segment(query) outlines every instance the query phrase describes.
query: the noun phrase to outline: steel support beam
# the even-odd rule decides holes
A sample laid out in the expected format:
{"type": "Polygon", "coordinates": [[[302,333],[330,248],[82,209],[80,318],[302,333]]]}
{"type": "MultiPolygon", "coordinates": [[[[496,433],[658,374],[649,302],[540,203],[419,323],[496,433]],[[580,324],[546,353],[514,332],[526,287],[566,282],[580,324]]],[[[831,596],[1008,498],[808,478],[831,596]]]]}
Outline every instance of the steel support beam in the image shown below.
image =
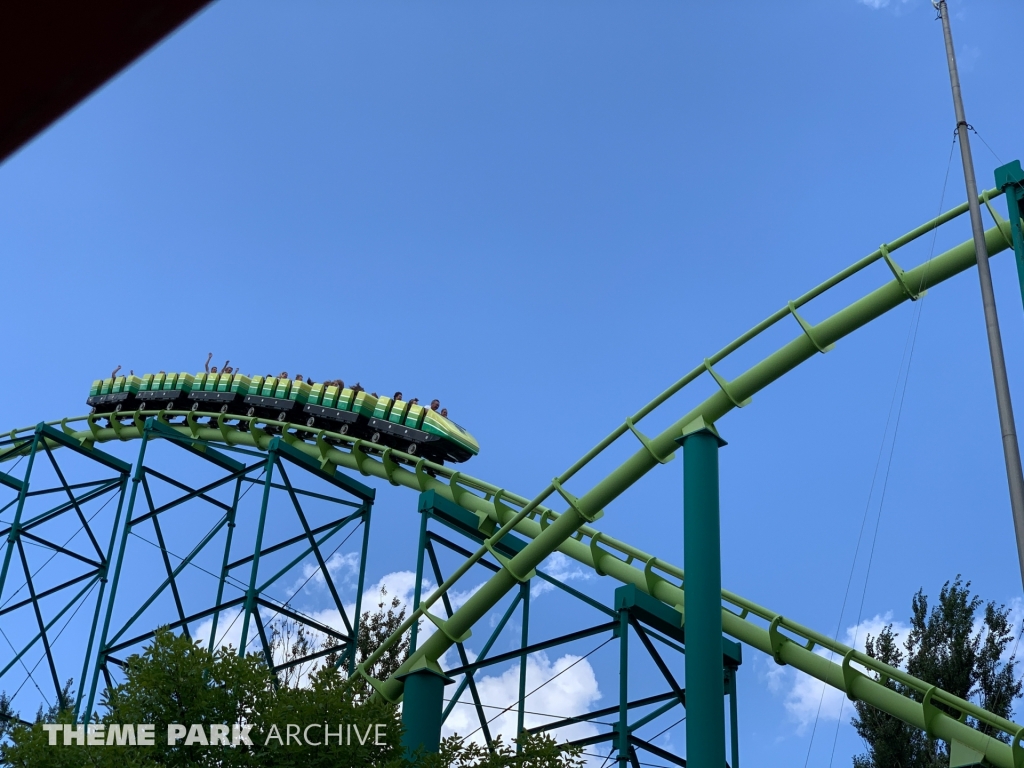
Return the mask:
{"type": "Polygon", "coordinates": [[[1004,193],[1011,231],[1011,240],[1014,251],[1022,303],[1024,303],[1024,233],[1022,233],[1022,215],[1024,215],[1024,171],[1019,160],[1015,160],[1010,163],[1002,166],[995,170],[996,187],[1004,193]]]}
{"type": "MultiPolygon", "coordinates": [[[[465,642],[455,641],[460,664],[441,671],[451,679],[463,675],[442,714],[442,724],[460,702],[474,708],[487,744],[492,744],[484,703],[477,692],[474,676],[483,670],[512,662],[519,662],[519,689],[516,701],[492,716],[491,720],[517,708],[517,732],[533,734],[548,733],[576,724],[617,716],[606,733],[569,743],[581,746],[610,743],[612,759],[621,767],[637,764],[639,749],[680,766],[686,762],[637,736],[637,732],[656,721],[663,722],[667,715],[686,704],[686,692],[680,687],[656,643],[680,655],[685,652],[681,612],[655,600],[630,584],[616,589],[613,610],[538,570],[533,578],[552,584],[563,594],[595,609],[609,621],[551,638],[528,640],[537,628],[531,629],[528,606],[530,581],[522,583],[474,661],[468,664],[465,642]],[[524,672],[530,655],[603,635],[617,641],[619,695],[617,705],[525,729],[527,691],[524,672]],[[630,701],[630,631],[635,633],[648,658],[653,662],[670,691],[630,701]],[[491,656],[491,648],[518,607],[522,606],[519,647],[491,656]],[[459,701],[468,689],[472,702],[459,701]]],[[[417,583],[423,580],[427,563],[437,584],[445,581],[437,553],[437,545],[465,558],[472,552],[429,529],[431,519],[478,543],[488,536],[473,513],[430,491],[420,495],[421,519],[419,548],[422,553],[417,571],[417,583]]],[[[735,725],[735,674],[741,662],[740,646],[720,636],[717,652],[718,677],[728,701],[735,725]]],[[[494,556],[509,557],[522,550],[526,543],[511,535],[503,538],[494,556]]],[[[476,563],[494,574],[502,568],[486,557],[476,563]]],[[[444,621],[453,615],[447,593],[439,599],[445,610],[444,621]]],[[[732,730],[733,761],[737,750],[737,735],[732,730]]],[[[408,686],[403,706],[409,707],[408,686]]],[[[409,718],[418,717],[412,709],[409,718]]]]}
{"type": "Polygon", "coordinates": [[[85,628],[78,626],[73,634],[84,640],[84,663],[86,671],[93,650],[101,607],[104,602],[107,577],[123,509],[123,503],[130,465],[102,451],[87,447],[79,440],[44,424],[38,424],[31,440],[20,445],[27,460],[23,479],[4,476],[3,484],[18,491],[13,520],[7,529],[0,532],[6,544],[0,574],[0,611],[9,627],[27,628],[29,622],[18,618],[17,611],[30,607],[38,633],[20,650],[14,650],[14,657],[0,669],[0,678],[19,664],[33,678],[24,658],[37,644],[41,647],[44,660],[53,686],[56,707],[79,709],[83,687],[79,679],[79,692],[76,701],[65,700],[61,681],[74,676],[61,674],[53,647],[95,589],[95,606],[90,624],[85,628]],[[69,457],[76,456],[114,473],[114,477],[69,483],[65,469],[53,451],[55,447],[67,448],[69,457]],[[49,575],[43,571],[57,555],[74,567],[87,569],[53,586],[43,586],[49,575]],[[69,537],[63,531],[58,542],[48,526],[66,515],[71,525],[78,524],[77,531],[69,537]],[[9,567],[16,549],[20,566],[22,586],[11,589],[9,567]],[[35,565],[26,544],[52,553],[42,564],[35,565]],[[109,545],[103,550],[94,527],[110,527],[109,545]],[[75,551],[73,541],[83,533],[85,554],[75,551]],[[114,500],[112,494],[117,496],[117,506],[97,521],[96,517],[114,500]],[[103,505],[87,516],[88,504],[97,502],[107,496],[103,505]],[[54,481],[39,477],[47,469],[52,470],[54,481]],[[30,510],[30,504],[45,504],[44,511],[30,510]],[[70,587],[83,585],[72,594],[70,587]],[[24,591],[25,596],[12,603],[24,591]]]}
{"type": "Polygon", "coordinates": [[[90,713],[102,679],[110,680],[106,663],[121,664],[112,654],[137,646],[154,636],[152,628],[128,634],[140,618],[164,593],[171,594],[174,619],[164,625],[190,636],[190,625],[208,618],[212,623],[208,648],[216,649],[220,619],[226,611],[239,611],[244,624],[239,652],[244,654],[253,636],[266,655],[269,649],[271,627],[260,614],[260,608],[324,634],[325,649],[279,665],[269,662],[275,673],[335,652],[352,670],[357,641],[359,611],[374,490],[331,468],[325,470],[280,440],[273,442],[265,456],[238,449],[217,450],[202,440],[175,431],[157,419],[147,419],[134,472],[126,525],[122,529],[110,596],[106,604],[97,656],[90,679],[88,709],[90,713]],[[333,601],[343,620],[344,630],[335,630],[265,597],[266,592],[311,557],[323,573],[333,601]],[[146,599],[130,607],[131,617],[112,623],[129,537],[140,524],[153,525],[160,554],[153,562],[159,566],[161,582],[146,599]],[[351,621],[328,571],[323,545],[344,529],[363,525],[362,549],[358,575],[355,619],[351,621]],[[147,466],[149,445],[159,438],[225,473],[199,489],[147,466]],[[166,516],[189,502],[204,502],[216,510],[211,529],[175,563],[164,535],[166,516]],[[195,610],[196,594],[178,585],[187,569],[197,565],[200,554],[215,547],[218,566],[205,568],[216,581],[215,603],[195,610]],[[248,555],[232,560],[232,548],[243,546],[236,533],[244,485],[262,488],[262,498],[256,515],[255,542],[247,538],[248,555]],[[287,495],[282,507],[292,510],[300,527],[298,534],[264,542],[266,523],[272,512],[281,520],[280,509],[269,502],[272,489],[287,495]],[[324,523],[315,525],[302,505],[306,499],[352,508],[324,523]],[[329,483],[334,488],[327,495],[295,486],[286,465],[329,483]],[[149,480],[156,477],[179,496],[157,504],[149,480]],[[269,577],[260,573],[261,557],[286,555],[269,577]],[[229,486],[231,490],[230,504],[218,499],[212,493],[229,486]],[[236,568],[246,572],[242,580],[231,574],[236,568]],[[240,452],[250,463],[235,458],[240,452]],[[216,542],[223,537],[223,551],[216,542]]]}
{"type": "Polygon", "coordinates": [[[689,768],[720,768],[725,765],[724,684],[721,665],[722,657],[721,560],[718,451],[724,443],[712,427],[699,420],[696,425],[685,430],[680,442],[684,453],[684,565],[686,596],[686,652],[685,661],[687,698],[686,757],[689,768]]]}
{"type": "Polygon", "coordinates": [[[444,705],[444,687],[453,681],[445,675],[430,668],[420,668],[404,675],[405,691],[402,714],[403,732],[402,743],[407,759],[412,760],[417,753],[428,754],[437,754],[440,744],[444,705]]]}

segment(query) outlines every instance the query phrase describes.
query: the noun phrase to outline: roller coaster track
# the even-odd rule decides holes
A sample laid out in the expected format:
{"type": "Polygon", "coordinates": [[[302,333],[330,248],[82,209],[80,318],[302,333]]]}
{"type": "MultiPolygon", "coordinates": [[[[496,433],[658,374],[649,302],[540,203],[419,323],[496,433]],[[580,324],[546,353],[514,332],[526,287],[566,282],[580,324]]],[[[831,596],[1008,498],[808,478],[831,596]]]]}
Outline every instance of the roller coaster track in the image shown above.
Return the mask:
{"type": "MultiPolygon", "coordinates": [[[[396,702],[402,695],[401,674],[425,666],[438,669],[437,660],[452,644],[468,637],[474,624],[556,550],[605,575],[634,586],[683,613],[685,607],[684,572],[674,565],[600,532],[592,525],[613,500],[652,469],[671,458],[685,429],[701,421],[709,426],[734,409],[746,405],[754,394],[864,325],[976,264],[973,242],[967,241],[906,272],[894,262],[891,253],[968,210],[964,203],[868,255],[786,306],[703,362],[633,415],[531,500],[459,471],[365,441],[293,424],[203,412],[142,411],[109,420],[107,415],[90,415],[49,422],[85,445],[141,438],[147,419],[157,419],[192,440],[268,449],[274,439],[283,440],[330,472],[338,466],[422,492],[432,490],[479,516],[482,529],[494,530],[484,544],[429,596],[390,639],[358,668],[381,696],[396,702]],[[881,260],[890,269],[893,279],[813,326],[797,310],[851,276],[881,260]],[[789,315],[801,329],[798,336],[729,382],[713,366],[789,315]],[[637,427],[641,420],[705,372],[718,384],[718,390],[655,437],[646,437],[637,427]],[[488,552],[504,566],[446,621],[428,613],[429,608],[488,552]],[[381,682],[366,674],[380,654],[424,616],[440,628],[422,643],[395,675],[381,682]],[[564,487],[582,468],[629,432],[641,447],[622,464],[578,498],[564,487]],[[529,537],[530,543],[512,559],[500,558],[493,549],[502,536],[514,530],[529,537]],[[568,505],[561,513],[543,504],[554,495],[568,505]]],[[[1001,768],[1024,768],[1024,728],[724,589],[722,614],[725,633],[825,683],[944,740],[961,742],[1001,768]],[[968,725],[967,717],[1009,738],[1009,745],[968,725]],[[900,682],[911,695],[894,690],[888,682],[900,682]],[[818,652],[828,652],[842,660],[836,663],[818,652]]],[[[985,233],[990,256],[1010,248],[1010,228],[988,204],[999,192],[991,189],[980,196],[997,223],[985,233]]],[[[29,449],[37,427],[11,430],[12,445],[0,452],[0,462],[14,459],[29,449]]]]}

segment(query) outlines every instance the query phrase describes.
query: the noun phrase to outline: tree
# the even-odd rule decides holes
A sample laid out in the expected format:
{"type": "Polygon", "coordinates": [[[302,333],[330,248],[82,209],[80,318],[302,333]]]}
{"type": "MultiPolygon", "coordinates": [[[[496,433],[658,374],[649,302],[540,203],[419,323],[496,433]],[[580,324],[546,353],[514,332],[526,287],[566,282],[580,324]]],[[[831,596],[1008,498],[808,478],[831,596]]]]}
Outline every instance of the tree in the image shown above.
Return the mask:
{"type": "MultiPolygon", "coordinates": [[[[388,601],[386,588],[382,585],[376,611],[362,613],[359,623],[357,636],[356,665],[363,662],[400,628],[406,617],[405,607],[397,596],[388,601]]],[[[377,680],[385,680],[395,672],[408,657],[410,645],[408,634],[387,648],[381,656],[367,672],[377,680]]],[[[368,697],[373,693],[373,689],[365,679],[360,678],[358,683],[360,696],[368,697]]],[[[343,670],[348,671],[348,659],[340,663],[343,670]]]]}
{"type": "MultiPolygon", "coordinates": [[[[287,619],[280,619],[270,623],[270,636],[268,642],[273,663],[278,669],[277,676],[280,685],[287,687],[301,687],[321,667],[320,658],[314,658],[329,645],[328,640],[317,632],[309,631],[304,624],[287,619]]],[[[326,657],[328,663],[333,663],[337,658],[332,654],[326,657]]]]}
{"type": "MultiPolygon", "coordinates": [[[[335,768],[341,766],[376,768],[411,768],[402,755],[400,718],[397,707],[379,699],[370,700],[365,680],[347,677],[328,656],[322,665],[312,662],[275,678],[260,652],[241,656],[229,646],[213,653],[187,637],[162,630],[140,654],[129,656],[124,665],[124,681],[109,691],[101,705],[107,711],[93,722],[109,724],[154,724],[156,738],[153,746],[49,746],[44,723],[72,723],[70,681],[62,697],[62,706],[39,711],[34,725],[13,724],[8,731],[9,743],[0,744],[0,766],[11,768],[144,768],[200,766],[214,768],[335,768]],[[250,724],[252,746],[216,747],[165,743],[168,724],[250,724]],[[288,743],[273,737],[275,724],[283,738],[287,724],[329,723],[350,725],[359,733],[380,735],[380,742],[315,745],[288,743]]],[[[415,761],[416,768],[579,768],[579,749],[560,748],[551,738],[523,736],[520,752],[499,742],[493,755],[456,737],[445,739],[441,752],[415,761]]],[[[404,609],[383,590],[376,612],[363,613],[360,624],[357,659],[364,659],[404,622],[404,609]]],[[[300,660],[323,649],[326,641],[298,627],[278,624],[272,632],[271,651],[279,663],[300,660]]],[[[374,666],[373,675],[389,676],[408,655],[408,640],[401,641],[374,666]]],[[[16,719],[7,697],[0,693],[0,712],[16,719]]]]}
{"type": "MultiPolygon", "coordinates": [[[[901,649],[891,623],[874,638],[869,635],[866,641],[866,654],[894,667],[905,667],[908,673],[1004,718],[1011,718],[1013,701],[1022,694],[1024,679],[1017,679],[1015,652],[1004,661],[1004,656],[1014,638],[1007,608],[971,594],[969,581],[964,585],[959,574],[952,583],[947,581],[941,589],[938,604],[929,609],[927,596],[920,589],[913,597],[909,633],[901,649]],[[978,613],[983,607],[980,625],[975,626],[978,613]]],[[[944,768],[949,765],[948,749],[944,742],[932,739],[923,732],[861,701],[856,701],[852,724],[867,746],[867,752],[854,758],[854,768],[944,768]]],[[[886,686],[918,701],[922,700],[921,694],[889,679],[886,686]]],[[[993,733],[969,717],[968,724],[1005,741],[1004,734],[993,733]]]]}
{"type": "Polygon", "coordinates": [[[17,715],[14,711],[10,696],[4,691],[0,693],[0,743],[6,738],[14,724],[17,722],[17,715]]]}
{"type": "MultiPolygon", "coordinates": [[[[0,762],[13,768],[149,766],[232,768],[251,765],[263,768],[334,768],[338,766],[399,766],[401,725],[395,707],[385,702],[356,703],[352,688],[337,669],[326,664],[311,674],[305,687],[287,687],[277,683],[259,652],[240,656],[230,646],[213,653],[187,637],[164,630],[159,632],[142,654],[129,656],[124,665],[124,681],[110,690],[102,703],[107,712],[96,721],[105,724],[154,724],[156,738],[153,746],[49,746],[42,722],[71,722],[69,709],[43,718],[32,727],[14,726],[10,744],[0,748],[0,762]],[[209,724],[249,724],[252,746],[212,747],[200,744],[166,744],[168,724],[200,724],[208,732],[209,724]],[[275,739],[275,728],[284,737],[287,724],[350,724],[361,732],[377,734],[376,725],[381,724],[380,742],[311,745],[275,739]]],[[[312,735],[323,742],[322,729],[312,735]]]]}

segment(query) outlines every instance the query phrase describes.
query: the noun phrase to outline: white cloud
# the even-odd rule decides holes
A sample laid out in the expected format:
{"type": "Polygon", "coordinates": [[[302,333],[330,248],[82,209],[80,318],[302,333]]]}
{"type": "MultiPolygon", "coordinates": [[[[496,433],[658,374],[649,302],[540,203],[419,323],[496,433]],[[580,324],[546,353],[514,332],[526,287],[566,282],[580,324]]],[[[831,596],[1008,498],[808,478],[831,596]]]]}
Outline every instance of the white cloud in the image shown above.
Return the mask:
{"type": "MultiPolygon", "coordinates": [[[[594,669],[587,660],[577,655],[567,654],[551,660],[543,651],[530,656],[527,661],[527,691],[540,688],[526,699],[528,712],[549,714],[555,717],[527,713],[524,725],[528,728],[592,710],[601,697],[594,669]]],[[[517,732],[517,702],[519,681],[519,664],[513,664],[499,674],[477,676],[477,689],[486,708],[487,717],[496,719],[489,725],[492,735],[502,734],[508,744],[517,732]]],[[[382,587],[386,590],[385,607],[394,596],[407,611],[411,608],[415,583],[415,572],[398,571],[387,574],[364,589],[362,610],[376,610],[382,587]]],[[[464,737],[480,726],[467,688],[444,726],[445,736],[457,732],[464,737]]],[[[222,615],[218,624],[218,639],[221,644],[231,643],[236,649],[240,643],[242,620],[237,610],[222,615]]],[[[546,571],[563,580],[582,579],[588,576],[565,558],[553,558],[547,564],[546,571]]],[[[319,623],[344,632],[344,625],[336,607],[330,606],[318,611],[303,611],[319,623]]],[[[597,726],[580,722],[553,733],[560,740],[583,738],[598,733],[597,726]]],[[[453,591],[450,597],[453,608],[457,609],[483,586],[478,584],[463,591],[453,591]]],[[[196,639],[208,639],[212,624],[212,618],[200,623],[193,634],[196,639]]],[[[420,624],[420,643],[437,630],[428,620],[420,624]]],[[[453,647],[440,661],[443,666],[453,666],[455,651],[453,647]]],[[[426,598],[437,586],[425,579],[420,594],[426,598]]],[[[328,570],[347,568],[348,561],[332,562],[328,570]]],[[[439,601],[431,611],[442,618],[446,612],[439,601]]],[[[345,608],[351,618],[355,606],[346,602],[345,608]]],[[[476,653],[466,648],[470,663],[476,659],[476,653]]],[[[483,742],[482,733],[477,732],[471,738],[483,742]]],[[[256,630],[250,625],[250,641],[256,630]]],[[[454,694],[454,686],[449,686],[448,695],[454,694]]],[[[259,648],[258,640],[248,647],[259,648]]]]}
{"type": "MultiPolygon", "coordinates": [[[[530,728],[590,711],[601,697],[594,671],[589,662],[576,655],[568,654],[551,661],[545,653],[539,652],[528,657],[526,668],[526,689],[527,693],[547,682],[526,699],[525,727],[530,728]]],[[[494,718],[488,725],[493,737],[500,733],[509,744],[517,731],[518,714],[519,664],[514,664],[496,676],[477,676],[476,684],[487,719],[494,718]]],[[[483,739],[472,697],[467,687],[444,726],[443,735],[459,734],[481,743],[483,739]]],[[[558,740],[584,738],[598,733],[597,727],[589,723],[577,723],[554,732],[558,740]]]]}
{"type": "MultiPolygon", "coordinates": [[[[817,721],[836,721],[851,712],[844,708],[845,694],[838,689],[791,667],[778,666],[769,660],[765,669],[761,670],[759,675],[773,694],[784,695],[784,706],[790,719],[795,722],[797,735],[802,735],[817,721]]],[[[877,639],[880,632],[891,623],[900,644],[906,637],[910,626],[892,620],[892,613],[888,612],[884,615],[877,615],[863,621],[858,625],[847,628],[842,642],[863,652],[867,635],[877,639]]],[[[824,657],[829,657],[828,650],[816,649],[816,653],[824,657]]]]}
{"type": "MultiPolygon", "coordinates": [[[[801,736],[816,720],[833,722],[852,714],[851,709],[844,706],[845,695],[835,688],[790,667],[778,666],[768,658],[762,669],[758,670],[760,678],[771,693],[784,697],[784,706],[790,718],[796,725],[796,733],[801,736]]],[[[892,611],[863,620],[859,625],[847,628],[842,642],[863,652],[867,636],[877,638],[882,629],[891,623],[901,649],[911,628],[905,623],[892,621],[892,611]]],[[[1024,600],[1016,596],[1010,602],[1009,619],[1016,637],[1024,620],[1024,600]]],[[[1016,645],[1016,641],[1006,648],[1003,655],[1004,662],[1024,645],[1016,645]]],[[[983,615],[980,611],[974,623],[973,632],[978,633],[984,630],[983,615]]],[[[819,655],[828,656],[826,651],[818,649],[819,655]]]]}
{"type": "MultiPolygon", "coordinates": [[[[578,563],[560,552],[555,552],[544,561],[541,568],[546,574],[560,581],[565,582],[576,580],[586,580],[591,578],[592,571],[585,569],[578,563]]],[[[555,589],[554,585],[541,579],[537,578],[532,581],[531,588],[531,597],[535,598],[555,589]]]]}
{"type": "Polygon", "coordinates": [[[908,0],[859,0],[859,2],[875,10],[878,10],[889,7],[891,5],[898,10],[900,6],[904,5],[910,1],[908,0]]]}
{"type": "MultiPolygon", "coordinates": [[[[336,587],[342,589],[347,586],[354,586],[359,566],[359,553],[354,552],[345,554],[335,553],[326,561],[327,569],[336,587]]],[[[308,561],[302,564],[302,575],[296,579],[289,593],[302,589],[308,592],[315,588],[326,589],[326,582],[322,570],[315,561],[308,561]]]]}
{"type": "Polygon", "coordinates": [[[847,645],[861,651],[865,650],[866,639],[869,635],[875,640],[884,628],[891,624],[893,633],[897,636],[900,645],[905,641],[910,629],[909,625],[902,622],[892,620],[892,612],[888,611],[883,615],[876,615],[871,618],[863,620],[859,625],[847,628],[843,642],[847,645]]]}
{"type": "MultiPolygon", "coordinates": [[[[217,648],[228,644],[237,649],[240,643],[243,622],[240,616],[241,610],[236,610],[223,612],[218,619],[217,636],[217,648]]],[[[212,628],[213,622],[212,617],[201,622],[193,631],[193,639],[201,643],[205,646],[208,642],[212,628]]]]}
{"type": "MultiPolygon", "coordinates": [[[[1014,597],[1007,606],[1009,610],[1008,619],[1012,634],[1015,639],[1003,651],[1001,660],[1004,664],[1009,661],[1012,655],[1019,655],[1024,646],[1022,642],[1022,622],[1024,622],[1024,601],[1019,597],[1014,597]]],[[[984,607],[978,611],[972,626],[972,634],[982,634],[983,638],[987,633],[984,621],[984,607]]]]}
{"type": "MultiPolygon", "coordinates": [[[[386,590],[385,607],[389,607],[391,598],[398,597],[401,607],[405,607],[408,615],[413,599],[415,576],[413,571],[400,571],[387,574],[373,584],[364,589],[361,611],[375,611],[380,600],[382,588],[386,590]]],[[[237,648],[241,641],[242,619],[238,610],[222,613],[218,622],[217,637],[218,647],[229,644],[237,648]]],[[[319,623],[342,632],[347,630],[337,607],[332,606],[316,611],[305,610],[301,612],[319,623]]],[[[209,638],[212,625],[212,617],[200,623],[193,632],[193,637],[205,644],[209,638]]],[[[331,573],[342,572],[353,564],[348,557],[332,557],[327,564],[331,573]]],[[[248,637],[249,650],[259,649],[259,641],[253,639],[256,632],[255,625],[251,621],[248,637]]],[[[464,602],[479,586],[464,593],[453,593],[453,603],[464,602]]],[[[354,601],[344,603],[350,622],[356,613],[354,601]]],[[[422,596],[428,595],[436,586],[425,579],[422,584],[422,596]]],[[[421,627],[421,632],[428,636],[436,629],[426,621],[421,627]]],[[[310,566],[308,575],[316,571],[316,577],[323,583],[323,577],[316,566],[310,566]]],[[[262,614],[265,622],[272,621],[272,615],[264,610],[262,614]]],[[[312,638],[322,640],[322,633],[311,631],[312,638]]],[[[354,566],[359,567],[357,559],[354,566]]]]}
{"type": "Polygon", "coordinates": [[[965,72],[973,72],[978,62],[982,56],[982,51],[980,47],[968,44],[965,44],[957,56],[957,62],[959,69],[965,72]]]}
{"type": "MultiPolygon", "coordinates": [[[[411,609],[414,597],[416,574],[412,571],[397,571],[385,575],[372,585],[365,588],[362,606],[362,610],[374,609],[380,601],[380,595],[383,588],[387,593],[387,600],[397,597],[401,606],[406,608],[408,613],[411,609]]],[[[424,578],[421,585],[421,596],[426,598],[435,588],[435,584],[424,578]]]]}
{"type": "Polygon", "coordinates": [[[784,706],[791,720],[796,722],[796,733],[802,736],[816,720],[835,722],[840,719],[845,694],[833,687],[825,684],[801,672],[793,670],[791,687],[785,699],[784,706]]]}
{"type": "MultiPolygon", "coordinates": [[[[374,612],[381,603],[388,610],[394,597],[400,602],[397,611],[405,610],[407,617],[410,612],[414,597],[415,573],[411,571],[398,571],[384,575],[376,582],[365,588],[361,605],[361,612],[374,612]],[[382,598],[382,590],[387,593],[382,598]]],[[[238,649],[241,642],[241,634],[243,623],[239,610],[223,613],[218,621],[217,636],[217,646],[230,645],[238,649]]],[[[344,633],[348,631],[337,607],[332,605],[319,610],[303,610],[302,614],[318,623],[344,633]]],[[[462,591],[452,589],[449,596],[453,610],[457,610],[482,587],[482,582],[462,591]]],[[[212,617],[200,623],[193,632],[193,637],[205,644],[208,640],[212,626],[212,617]]],[[[437,627],[427,619],[421,619],[418,632],[419,645],[436,631],[437,627]]],[[[261,646],[254,623],[250,623],[247,641],[249,651],[259,650],[261,646]]],[[[347,558],[336,561],[333,557],[328,563],[328,571],[347,569],[351,564],[347,558]]],[[[421,598],[427,598],[437,587],[431,581],[424,579],[421,585],[421,598]]],[[[431,607],[431,613],[442,618],[446,615],[443,604],[440,600],[431,607]]],[[[343,605],[351,622],[355,614],[355,604],[353,600],[343,605]]],[[[311,629],[308,633],[312,641],[323,641],[325,634],[311,629]]],[[[273,622],[273,613],[265,610],[262,614],[265,622],[273,622]]],[[[316,576],[323,582],[319,569],[314,566],[309,569],[309,575],[316,571],[316,576]]],[[[443,666],[449,665],[448,652],[439,659],[443,666]]]]}
{"type": "Polygon", "coordinates": [[[759,678],[764,682],[771,693],[777,695],[781,694],[785,689],[787,681],[786,674],[789,668],[781,665],[775,664],[774,661],[765,656],[756,656],[758,661],[763,663],[763,668],[757,670],[759,678]]]}

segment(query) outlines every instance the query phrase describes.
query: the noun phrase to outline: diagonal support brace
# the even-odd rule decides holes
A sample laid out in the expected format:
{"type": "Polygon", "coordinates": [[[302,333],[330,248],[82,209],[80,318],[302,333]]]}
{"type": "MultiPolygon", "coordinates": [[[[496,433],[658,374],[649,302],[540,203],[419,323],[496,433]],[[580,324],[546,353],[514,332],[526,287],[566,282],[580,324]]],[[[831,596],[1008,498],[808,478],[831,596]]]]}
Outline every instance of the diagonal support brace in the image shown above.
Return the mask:
{"type": "Polygon", "coordinates": [[[625,424],[633,433],[652,457],[660,464],[665,464],[671,461],[675,458],[675,452],[671,453],[664,457],[658,455],[651,445],[649,438],[637,429],[634,424],[631,416],[625,419],[625,424]]]}
{"type": "Polygon", "coordinates": [[[468,630],[461,635],[456,636],[448,627],[448,621],[440,618],[428,611],[424,610],[423,615],[436,625],[442,634],[454,643],[463,643],[471,637],[472,630],[468,630]]]}
{"type": "Polygon", "coordinates": [[[592,514],[588,514],[581,509],[578,503],[578,498],[564,490],[558,479],[554,478],[551,483],[554,488],[577,514],[590,524],[601,518],[604,513],[602,509],[592,514]]]}
{"type": "Polygon", "coordinates": [[[832,344],[824,346],[819,342],[815,336],[813,327],[804,320],[798,313],[794,301],[788,301],[788,307],[791,315],[795,318],[805,334],[819,352],[823,354],[833,349],[836,345],[832,344]]]}
{"type": "Polygon", "coordinates": [[[536,575],[536,571],[534,568],[526,574],[521,574],[511,567],[511,560],[499,553],[493,544],[491,538],[484,539],[484,545],[486,549],[490,554],[499,564],[503,568],[519,583],[526,583],[536,575]]]}
{"type": "Polygon", "coordinates": [[[747,398],[742,401],[738,400],[736,396],[730,391],[730,386],[713,368],[709,358],[705,358],[704,363],[705,370],[712,376],[721,389],[735,406],[739,408],[745,407],[751,402],[752,398],[747,398]]]}
{"type": "Polygon", "coordinates": [[[1000,233],[1010,249],[1013,249],[1012,229],[1010,222],[1002,218],[992,206],[989,199],[988,189],[981,194],[981,198],[993,219],[1000,233]]]}
{"type": "Polygon", "coordinates": [[[905,294],[914,302],[926,294],[926,291],[914,292],[907,284],[904,278],[905,272],[892,258],[887,244],[884,243],[879,246],[879,251],[905,294]]]}

